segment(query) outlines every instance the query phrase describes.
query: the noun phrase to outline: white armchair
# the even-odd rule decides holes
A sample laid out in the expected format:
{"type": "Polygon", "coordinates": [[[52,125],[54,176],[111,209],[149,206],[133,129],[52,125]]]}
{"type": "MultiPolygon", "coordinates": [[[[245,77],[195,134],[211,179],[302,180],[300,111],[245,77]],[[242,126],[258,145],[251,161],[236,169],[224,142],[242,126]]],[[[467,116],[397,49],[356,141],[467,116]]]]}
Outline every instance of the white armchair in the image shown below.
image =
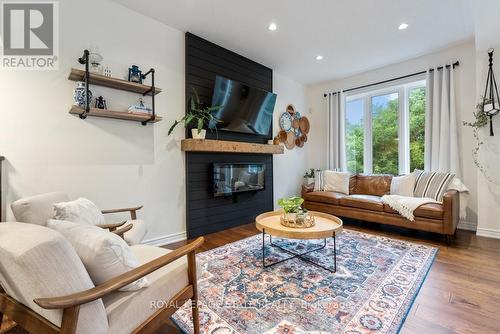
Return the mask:
{"type": "MultiPolygon", "coordinates": [[[[53,207],[54,203],[67,202],[71,200],[65,192],[52,192],[19,199],[11,204],[12,211],[17,222],[20,222],[46,226],[47,220],[54,218],[54,211],[53,207]]],[[[111,214],[116,213],[129,212],[132,219],[110,224],[98,225],[111,231],[123,237],[126,242],[130,245],[140,244],[147,232],[145,221],[137,219],[137,211],[143,207],[138,205],[137,207],[125,208],[120,209],[102,210],[102,214],[111,214]]]]}
{"type": "Polygon", "coordinates": [[[173,313],[188,300],[192,299],[193,320],[195,333],[199,333],[195,252],[203,242],[203,238],[199,238],[191,243],[174,251],[147,245],[135,245],[130,248],[140,262],[140,266],[97,286],[92,281],[82,262],[69,242],[59,233],[46,227],[33,224],[17,223],[0,223],[0,324],[4,315],[32,334],[42,333],[91,334],[109,333],[114,334],[143,333],[152,333],[162,328],[173,313]],[[117,290],[142,277],[146,277],[151,285],[136,291],[121,292],[117,290]]]}

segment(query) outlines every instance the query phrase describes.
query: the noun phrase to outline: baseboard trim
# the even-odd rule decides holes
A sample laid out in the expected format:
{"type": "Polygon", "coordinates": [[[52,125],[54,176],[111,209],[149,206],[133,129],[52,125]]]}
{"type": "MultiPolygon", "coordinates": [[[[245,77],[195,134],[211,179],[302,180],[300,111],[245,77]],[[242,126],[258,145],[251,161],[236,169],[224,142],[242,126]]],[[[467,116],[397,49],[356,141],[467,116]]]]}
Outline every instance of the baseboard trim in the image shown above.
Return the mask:
{"type": "Polygon", "coordinates": [[[481,228],[477,228],[476,236],[477,234],[477,236],[493,238],[498,239],[500,239],[500,230],[495,229],[481,228]]]}
{"type": "Polygon", "coordinates": [[[477,230],[477,224],[472,222],[464,221],[460,221],[458,224],[457,228],[462,230],[475,231],[477,230]]]}
{"type": "Polygon", "coordinates": [[[186,240],[187,236],[186,231],[182,231],[184,232],[180,232],[172,234],[154,238],[145,240],[141,243],[154,246],[162,246],[173,243],[186,240]]]}

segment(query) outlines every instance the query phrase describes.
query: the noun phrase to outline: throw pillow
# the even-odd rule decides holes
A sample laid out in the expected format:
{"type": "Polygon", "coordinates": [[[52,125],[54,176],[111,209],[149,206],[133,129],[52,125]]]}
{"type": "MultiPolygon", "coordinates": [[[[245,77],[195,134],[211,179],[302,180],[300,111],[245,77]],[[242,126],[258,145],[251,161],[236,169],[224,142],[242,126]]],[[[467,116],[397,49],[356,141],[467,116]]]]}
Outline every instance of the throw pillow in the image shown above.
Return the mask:
{"type": "Polygon", "coordinates": [[[78,223],[84,223],[92,225],[100,225],[105,224],[105,220],[104,216],[97,206],[92,202],[85,198],[78,198],[77,200],[66,202],[55,203],[54,206],[55,216],[53,217],[57,220],[61,220],[78,223]]]}
{"type": "Polygon", "coordinates": [[[455,176],[456,175],[452,173],[440,172],[429,172],[415,169],[414,173],[415,177],[414,196],[417,197],[425,197],[432,198],[438,201],[442,202],[443,196],[446,191],[447,191],[448,185],[455,176]]]}
{"type": "MultiPolygon", "coordinates": [[[[117,235],[99,227],[86,224],[76,223],[52,219],[48,221],[47,226],[50,228],[59,232],[70,242],[86,268],[95,285],[101,284],[115,277],[138,267],[139,263],[135,256],[126,242],[117,235]]],[[[134,291],[150,285],[146,278],[141,278],[120,289],[122,291],[134,291]]]]}
{"type": "Polygon", "coordinates": [[[318,170],[317,172],[316,170],[316,175],[314,183],[314,190],[312,191],[323,191],[324,187],[324,171],[322,170],[318,170]]]}
{"type": "Polygon", "coordinates": [[[390,192],[391,195],[396,195],[412,197],[414,196],[415,177],[415,173],[409,173],[411,174],[401,176],[397,176],[393,177],[391,181],[390,192]]]}
{"type": "Polygon", "coordinates": [[[324,186],[323,190],[328,191],[337,192],[349,195],[349,190],[350,172],[338,172],[326,170],[323,177],[324,179],[324,186]]]}

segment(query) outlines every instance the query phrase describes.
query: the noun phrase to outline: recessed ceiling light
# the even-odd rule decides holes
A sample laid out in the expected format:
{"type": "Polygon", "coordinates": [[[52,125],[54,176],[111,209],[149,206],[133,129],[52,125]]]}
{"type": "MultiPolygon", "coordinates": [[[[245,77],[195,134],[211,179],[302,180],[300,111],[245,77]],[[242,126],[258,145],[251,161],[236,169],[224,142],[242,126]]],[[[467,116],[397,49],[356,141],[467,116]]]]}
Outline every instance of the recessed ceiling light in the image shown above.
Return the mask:
{"type": "Polygon", "coordinates": [[[407,23],[404,23],[400,24],[398,28],[399,30],[403,30],[407,29],[409,25],[407,23]]]}
{"type": "Polygon", "coordinates": [[[277,29],[277,25],[274,23],[270,23],[268,27],[268,30],[273,31],[275,31],[277,29]]]}
{"type": "Polygon", "coordinates": [[[318,61],[323,59],[323,56],[322,55],[318,55],[318,57],[317,55],[315,59],[318,60],[318,61]]]}

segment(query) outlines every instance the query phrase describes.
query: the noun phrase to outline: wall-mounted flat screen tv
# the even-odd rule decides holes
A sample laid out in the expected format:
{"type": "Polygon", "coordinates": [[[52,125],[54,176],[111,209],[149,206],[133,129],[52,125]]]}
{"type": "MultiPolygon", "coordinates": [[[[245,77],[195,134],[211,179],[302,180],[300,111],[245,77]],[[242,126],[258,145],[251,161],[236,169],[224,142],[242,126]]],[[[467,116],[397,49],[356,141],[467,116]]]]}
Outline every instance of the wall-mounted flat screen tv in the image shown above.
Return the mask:
{"type": "Polygon", "coordinates": [[[218,75],[216,78],[212,100],[212,106],[223,106],[213,114],[220,122],[211,122],[210,128],[219,130],[243,133],[253,134],[270,138],[271,137],[273,113],[276,101],[277,95],[271,92],[252,87],[237,81],[228,79],[218,75]]]}

